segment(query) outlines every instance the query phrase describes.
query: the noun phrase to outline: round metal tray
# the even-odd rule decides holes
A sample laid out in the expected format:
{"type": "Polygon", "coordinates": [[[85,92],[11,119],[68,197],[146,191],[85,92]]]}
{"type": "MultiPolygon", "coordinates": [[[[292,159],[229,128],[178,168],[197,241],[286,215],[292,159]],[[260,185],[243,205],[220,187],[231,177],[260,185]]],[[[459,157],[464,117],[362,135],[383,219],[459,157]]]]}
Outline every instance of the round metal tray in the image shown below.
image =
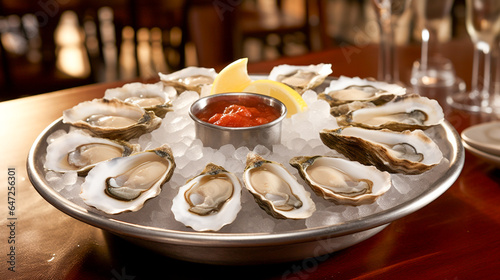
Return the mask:
{"type": "Polygon", "coordinates": [[[46,153],[48,136],[57,130],[63,129],[68,130],[69,126],[62,123],[62,119],[58,119],[46,128],[37,138],[31,148],[28,156],[27,167],[29,178],[40,195],[55,207],[68,215],[86,223],[122,237],[132,242],[173,258],[196,262],[215,264],[254,264],[291,261],[320,256],[348,247],[367,239],[384,229],[388,224],[420,209],[436,199],[454,183],[463,168],[464,160],[464,150],[458,134],[450,123],[446,121],[434,128],[434,139],[444,139],[441,149],[447,161],[445,167],[432,174],[434,181],[415,197],[382,211],[337,225],[277,233],[247,233],[190,232],[145,226],[120,220],[120,216],[111,217],[96,211],[90,211],[72,202],[51,187],[45,178],[43,163],[46,153]]]}

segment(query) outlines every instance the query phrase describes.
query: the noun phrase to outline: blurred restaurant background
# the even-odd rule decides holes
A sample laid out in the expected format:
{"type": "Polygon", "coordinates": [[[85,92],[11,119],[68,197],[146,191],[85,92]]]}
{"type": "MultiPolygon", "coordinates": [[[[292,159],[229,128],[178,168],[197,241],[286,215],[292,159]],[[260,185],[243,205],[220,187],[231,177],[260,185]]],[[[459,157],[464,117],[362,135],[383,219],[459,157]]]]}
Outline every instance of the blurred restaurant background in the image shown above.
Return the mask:
{"type": "MultiPolygon", "coordinates": [[[[248,57],[250,62],[276,59],[282,56],[294,56],[324,49],[349,45],[361,46],[378,42],[378,27],[370,0],[170,0],[40,0],[36,1],[18,0],[0,0],[0,101],[94,83],[121,80],[156,79],[159,72],[168,73],[190,66],[214,67],[218,70],[237,58],[248,57]]],[[[451,13],[440,25],[439,37],[441,41],[468,39],[465,27],[465,0],[455,0],[451,13]]],[[[422,21],[416,15],[414,6],[397,21],[396,44],[420,44],[422,21]]],[[[420,0],[414,0],[411,5],[419,5],[420,0]]]]}

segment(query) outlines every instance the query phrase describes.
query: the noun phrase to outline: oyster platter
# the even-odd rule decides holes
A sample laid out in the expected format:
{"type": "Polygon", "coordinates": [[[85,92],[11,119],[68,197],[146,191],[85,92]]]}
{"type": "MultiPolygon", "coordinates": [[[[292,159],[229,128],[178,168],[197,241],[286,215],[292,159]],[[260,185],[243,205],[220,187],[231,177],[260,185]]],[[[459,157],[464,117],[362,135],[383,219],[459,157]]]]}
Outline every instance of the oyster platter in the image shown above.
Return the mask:
{"type": "Polygon", "coordinates": [[[253,263],[290,260],[311,257],[341,249],[361,241],[377,233],[391,222],[423,207],[443,193],[457,179],[463,164],[463,150],[455,130],[444,118],[443,111],[437,101],[412,93],[398,85],[354,77],[330,78],[332,64],[322,64],[306,66],[278,65],[267,75],[246,75],[246,60],[238,60],[218,73],[214,69],[191,67],[169,74],[159,73],[160,81],[155,83],[132,83],[106,90],[102,98],[86,101],[64,111],[63,116],[44,130],[31,148],[28,160],[28,172],[33,185],[42,196],[60,210],[80,220],[124,237],[170,256],[192,261],[212,263],[253,263]],[[281,142],[273,145],[207,147],[196,135],[195,124],[188,114],[191,104],[201,97],[222,93],[229,88],[221,76],[242,64],[244,80],[231,91],[244,92],[263,84],[285,89],[284,94],[274,96],[272,92],[258,91],[254,93],[271,95],[287,105],[289,115],[281,122],[281,142]],[[258,259],[235,249],[262,250],[257,248],[289,245],[291,249],[301,243],[302,251],[285,256],[271,253],[258,259]],[[337,243],[320,250],[316,249],[318,240],[333,240],[337,243]]]}

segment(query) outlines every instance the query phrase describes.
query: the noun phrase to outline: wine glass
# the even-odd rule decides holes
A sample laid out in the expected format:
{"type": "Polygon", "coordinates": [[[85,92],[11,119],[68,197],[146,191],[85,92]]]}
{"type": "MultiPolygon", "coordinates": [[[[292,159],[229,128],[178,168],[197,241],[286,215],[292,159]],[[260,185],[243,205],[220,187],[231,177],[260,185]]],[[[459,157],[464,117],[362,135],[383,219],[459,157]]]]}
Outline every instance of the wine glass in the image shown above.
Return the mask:
{"type": "Polygon", "coordinates": [[[397,61],[395,58],[394,28],[397,21],[407,8],[411,0],[372,0],[372,3],[375,9],[380,30],[379,71],[377,79],[391,83],[399,82],[398,68],[397,61]]]}
{"type": "Polygon", "coordinates": [[[454,0],[423,0],[414,2],[417,17],[424,23],[421,33],[422,42],[421,53],[421,59],[414,62],[411,78],[411,83],[418,92],[420,88],[439,87],[451,87],[456,81],[454,68],[452,62],[441,54],[439,47],[439,37],[440,29],[447,24],[448,17],[451,11],[454,0]]]}
{"type": "Polygon", "coordinates": [[[494,71],[494,64],[493,53],[498,51],[498,36],[500,33],[500,1],[496,0],[466,0],[466,24],[467,30],[471,39],[474,44],[474,53],[471,86],[471,91],[449,96],[448,101],[452,106],[469,111],[490,113],[500,109],[494,106],[495,101],[494,86],[492,79],[494,71]],[[483,66],[482,70],[479,65],[483,66]]]}

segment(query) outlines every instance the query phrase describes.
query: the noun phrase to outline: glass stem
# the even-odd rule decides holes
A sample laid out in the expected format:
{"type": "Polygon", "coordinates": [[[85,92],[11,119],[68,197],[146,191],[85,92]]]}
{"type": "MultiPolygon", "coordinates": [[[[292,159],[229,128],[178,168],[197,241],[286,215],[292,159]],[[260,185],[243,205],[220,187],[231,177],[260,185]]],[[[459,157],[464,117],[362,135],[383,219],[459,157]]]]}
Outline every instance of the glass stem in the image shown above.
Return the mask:
{"type": "Polygon", "coordinates": [[[426,71],[428,68],[429,48],[429,32],[425,27],[422,31],[422,41],[421,54],[421,58],[420,67],[422,71],[426,71]]]}
{"type": "Polygon", "coordinates": [[[432,60],[440,55],[440,47],[439,43],[438,32],[435,26],[431,24],[427,24],[427,25],[422,31],[422,65],[425,59],[425,64],[423,69],[427,70],[429,62],[430,64],[432,60]],[[425,49],[425,57],[424,54],[424,47],[425,49]]]}
{"type": "Polygon", "coordinates": [[[478,84],[479,78],[479,67],[481,56],[481,52],[475,43],[474,48],[473,65],[472,69],[471,88],[470,94],[470,98],[473,99],[477,98],[479,94],[479,82],[478,84]]]}
{"type": "Polygon", "coordinates": [[[481,107],[484,109],[489,107],[490,83],[491,85],[491,53],[490,51],[486,52],[483,51],[484,60],[483,87],[481,93],[481,107]]]}
{"type": "Polygon", "coordinates": [[[491,46],[484,42],[479,42],[474,45],[474,53],[472,75],[470,97],[474,104],[478,106],[478,110],[485,112],[490,112],[492,104],[493,93],[495,90],[495,86],[492,82],[493,72],[492,62],[493,64],[493,58],[491,46]]]}
{"type": "Polygon", "coordinates": [[[385,81],[391,83],[398,81],[398,75],[395,70],[397,69],[396,65],[394,41],[394,30],[390,12],[390,9],[383,11],[380,17],[379,24],[381,32],[380,42],[379,59],[379,80],[385,81]]]}

